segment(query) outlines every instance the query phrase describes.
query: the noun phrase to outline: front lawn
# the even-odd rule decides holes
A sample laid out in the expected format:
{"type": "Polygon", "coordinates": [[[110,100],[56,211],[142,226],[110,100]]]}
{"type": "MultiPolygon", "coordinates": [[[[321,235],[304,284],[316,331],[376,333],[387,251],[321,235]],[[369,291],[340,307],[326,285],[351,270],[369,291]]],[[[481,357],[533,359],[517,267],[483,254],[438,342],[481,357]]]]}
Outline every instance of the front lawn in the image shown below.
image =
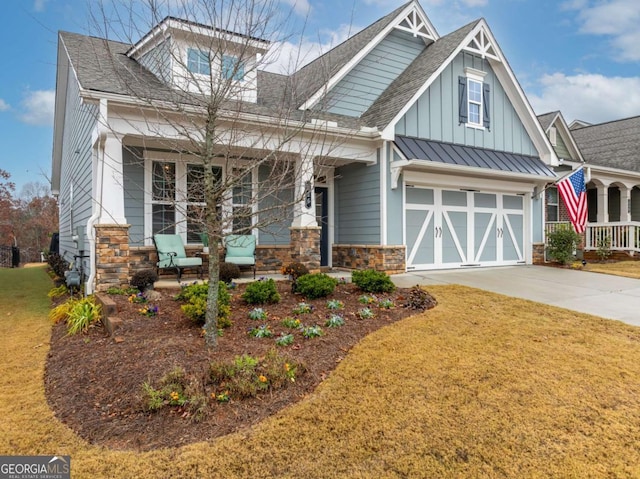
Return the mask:
{"type": "Polygon", "coordinates": [[[364,338],[343,360],[327,380],[297,404],[237,433],[185,446],[142,453],[116,451],[87,444],[54,417],[44,398],[43,375],[51,329],[46,313],[50,283],[43,270],[0,270],[0,303],[4,306],[0,323],[3,359],[0,371],[0,454],[71,454],[72,477],[190,478],[325,477],[443,477],[640,477],[640,333],[640,329],[620,323],[459,286],[429,286],[429,291],[439,300],[438,308],[386,327],[364,338]]]}
{"type": "Polygon", "coordinates": [[[586,271],[596,272],[640,279],[640,261],[615,261],[617,262],[599,263],[588,263],[586,267],[586,271]]]}

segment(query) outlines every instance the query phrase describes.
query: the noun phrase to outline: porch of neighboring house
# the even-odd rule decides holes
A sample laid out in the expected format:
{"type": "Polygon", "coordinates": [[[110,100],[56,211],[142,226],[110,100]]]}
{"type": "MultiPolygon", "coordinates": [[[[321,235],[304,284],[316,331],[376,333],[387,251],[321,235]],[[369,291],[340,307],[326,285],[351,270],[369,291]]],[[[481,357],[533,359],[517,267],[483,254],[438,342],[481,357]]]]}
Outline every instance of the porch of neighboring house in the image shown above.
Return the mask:
{"type": "MultiPolygon", "coordinates": [[[[607,249],[611,252],[610,259],[640,259],[640,185],[619,181],[606,182],[606,180],[593,178],[587,185],[588,220],[581,248],[585,259],[590,260],[599,259],[597,251],[601,249],[607,249]]],[[[564,206],[558,198],[554,188],[547,195],[547,220],[545,224],[545,239],[550,233],[562,228],[571,228],[568,215],[564,206]]]]}

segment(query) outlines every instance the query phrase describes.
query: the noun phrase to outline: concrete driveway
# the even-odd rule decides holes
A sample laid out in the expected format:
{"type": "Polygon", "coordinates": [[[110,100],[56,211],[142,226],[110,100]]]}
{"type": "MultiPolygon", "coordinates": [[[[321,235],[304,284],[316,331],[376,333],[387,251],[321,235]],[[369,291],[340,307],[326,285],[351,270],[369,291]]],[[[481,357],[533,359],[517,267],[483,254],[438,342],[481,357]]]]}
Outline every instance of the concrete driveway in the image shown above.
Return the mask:
{"type": "Polygon", "coordinates": [[[476,269],[413,272],[392,276],[394,283],[402,287],[409,287],[416,285],[460,284],[502,294],[534,301],[606,318],[619,320],[635,326],[640,326],[640,280],[603,274],[542,266],[523,265],[517,266],[476,269]]]}

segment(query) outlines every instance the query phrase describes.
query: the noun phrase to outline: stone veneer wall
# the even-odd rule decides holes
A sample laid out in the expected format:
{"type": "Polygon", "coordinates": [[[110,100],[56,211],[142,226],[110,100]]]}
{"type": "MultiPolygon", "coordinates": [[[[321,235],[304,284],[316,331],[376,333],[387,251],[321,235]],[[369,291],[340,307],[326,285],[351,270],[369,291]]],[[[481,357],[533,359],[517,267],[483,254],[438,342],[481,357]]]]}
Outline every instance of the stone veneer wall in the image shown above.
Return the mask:
{"type": "Polygon", "coordinates": [[[129,264],[130,256],[128,232],[130,225],[121,225],[95,224],[96,242],[96,292],[106,291],[110,287],[123,287],[129,284],[129,264]]]}
{"type": "Polygon", "coordinates": [[[532,264],[543,264],[545,261],[545,243],[534,243],[532,250],[532,264]]]}
{"type": "Polygon", "coordinates": [[[388,274],[401,273],[406,272],[405,257],[406,246],[402,245],[380,246],[382,245],[344,245],[334,244],[332,248],[333,263],[333,267],[339,267],[351,269],[375,269],[380,271],[384,271],[388,274]]]}
{"type": "Polygon", "coordinates": [[[321,257],[320,256],[320,241],[321,227],[290,227],[291,261],[303,263],[308,268],[310,272],[315,272],[320,270],[321,257]]]}

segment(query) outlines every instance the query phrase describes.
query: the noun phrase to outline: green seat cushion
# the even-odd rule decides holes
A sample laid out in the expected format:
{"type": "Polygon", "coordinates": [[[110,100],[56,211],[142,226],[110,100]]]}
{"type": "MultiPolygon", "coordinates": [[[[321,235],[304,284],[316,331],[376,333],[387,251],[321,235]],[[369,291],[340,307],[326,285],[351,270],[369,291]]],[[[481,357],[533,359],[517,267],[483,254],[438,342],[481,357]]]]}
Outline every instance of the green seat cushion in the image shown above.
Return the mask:
{"type": "Polygon", "coordinates": [[[188,257],[186,258],[180,258],[174,259],[174,264],[177,266],[181,267],[202,266],[202,259],[197,257],[188,257]]]}
{"type": "Polygon", "coordinates": [[[225,262],[230,263],[232,263],[238,265],[251,265],[251,266],[255,264],[255,260],[253,256],[231,256],[227,255],[225,258],[225,262]]]}

